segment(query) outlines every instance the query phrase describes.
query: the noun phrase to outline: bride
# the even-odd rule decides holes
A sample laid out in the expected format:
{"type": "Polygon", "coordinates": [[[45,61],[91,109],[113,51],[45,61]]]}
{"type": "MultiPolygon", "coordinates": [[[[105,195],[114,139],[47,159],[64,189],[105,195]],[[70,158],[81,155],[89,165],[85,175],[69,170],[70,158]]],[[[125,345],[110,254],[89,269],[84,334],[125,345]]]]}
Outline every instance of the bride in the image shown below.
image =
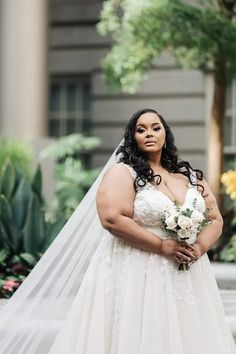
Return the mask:
{"type": "Polygon", "coordinates": [[[218,289],[207,254],[208,250],[215,244],[221,235],[223,222],[214,196],[200,170],[192,168],[188,162],[179,159],[172,132],[162,116],[152,109],[143,109],[133,115],[125,131],[124,139],[80,205],[37,265],[1,312],[0,325],[0,353],[5,354],[187,354],[236,354],[236,347],[225,316],[218,289]],[[210,206],[212,222],[201,230],[194,242],[177,241],[163,225],[162,220],[163,210],[171,210],[177,203],[180,207],[191,206],[203,214],[210,206]],[[190,264],[190,270],[179,271],[179,264],[190,264]]]}

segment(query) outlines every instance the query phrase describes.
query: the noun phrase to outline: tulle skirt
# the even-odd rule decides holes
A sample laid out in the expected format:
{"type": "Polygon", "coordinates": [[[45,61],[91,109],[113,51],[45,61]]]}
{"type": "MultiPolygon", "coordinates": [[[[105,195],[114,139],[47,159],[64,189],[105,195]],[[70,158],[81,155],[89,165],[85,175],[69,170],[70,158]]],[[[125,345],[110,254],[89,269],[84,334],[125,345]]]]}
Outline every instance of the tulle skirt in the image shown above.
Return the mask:
{"type": "Polygon", "coordinates": [[[192,265],[189,271],[179,271],[176,264],[162,256],[135,248],[107,233],[103,238],[91,261],[79,291],[71,307],[64,324],[57,337],[49,353],[54,354],[215,354],[236,354],[236,349],[232,335],[227,322],[216,281],[207,254],[203,255],[199,260],[192,265]]]}

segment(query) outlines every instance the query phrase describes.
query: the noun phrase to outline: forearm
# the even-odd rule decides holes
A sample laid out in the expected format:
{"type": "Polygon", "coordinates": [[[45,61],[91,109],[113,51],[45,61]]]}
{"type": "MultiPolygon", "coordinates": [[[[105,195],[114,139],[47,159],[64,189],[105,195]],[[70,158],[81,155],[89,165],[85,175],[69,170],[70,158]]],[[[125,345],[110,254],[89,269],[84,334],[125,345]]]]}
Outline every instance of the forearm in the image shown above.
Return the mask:
{"type": "Polygon", "coordinates": [[[203,254],[207,252],[213,247],[220,237],[222,232],[222,223],[217,220],[213,220],[213,222],[209,225],[204,228],[200,233],[197,238],[197,240],[195,243],[199,244],[201,248],[203,254]]]}
{"type": "Polygon", "coordinates": [[[119,215],[112,221],[106,222],[102,225],[106,229],[113,235],[119,238],[135,247],[145,250],[149,251],[156,254],[160,254],[161,252],[162,241],[160,237],[157,236],[140,226],[132,219],[126,216],[119,215]]]}

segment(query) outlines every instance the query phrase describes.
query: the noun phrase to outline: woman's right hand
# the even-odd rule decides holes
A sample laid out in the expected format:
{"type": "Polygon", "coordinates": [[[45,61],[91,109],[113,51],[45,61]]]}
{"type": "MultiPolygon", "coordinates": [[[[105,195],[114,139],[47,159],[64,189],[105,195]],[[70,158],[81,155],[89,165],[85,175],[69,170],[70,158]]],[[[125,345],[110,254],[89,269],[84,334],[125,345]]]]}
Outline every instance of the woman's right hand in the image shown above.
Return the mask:
{"type": "Polygon", "coordinates": [[[171,239],[169,240],[162,240],[161,251],[161,255],[173,260],[178,263],[189,262],[195,259],[195,250],[194,246],[191,245],[184,241],[179,241],[171,239]]]}

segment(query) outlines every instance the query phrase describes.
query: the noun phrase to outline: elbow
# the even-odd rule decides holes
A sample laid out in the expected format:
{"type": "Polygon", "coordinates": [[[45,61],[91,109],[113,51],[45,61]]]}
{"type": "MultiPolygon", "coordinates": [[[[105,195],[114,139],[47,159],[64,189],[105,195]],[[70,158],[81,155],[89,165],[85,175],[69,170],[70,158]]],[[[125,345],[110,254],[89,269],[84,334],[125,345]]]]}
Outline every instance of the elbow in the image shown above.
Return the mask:
{"type": "Polygon", "coordinates": [[[109,214],[107,215],[101,219],[101,223],[104,229],[105,229],[110,232],[115,231],[117,228],[118,222],[119,224],[120,215],[116,214],[109,214]]]}

